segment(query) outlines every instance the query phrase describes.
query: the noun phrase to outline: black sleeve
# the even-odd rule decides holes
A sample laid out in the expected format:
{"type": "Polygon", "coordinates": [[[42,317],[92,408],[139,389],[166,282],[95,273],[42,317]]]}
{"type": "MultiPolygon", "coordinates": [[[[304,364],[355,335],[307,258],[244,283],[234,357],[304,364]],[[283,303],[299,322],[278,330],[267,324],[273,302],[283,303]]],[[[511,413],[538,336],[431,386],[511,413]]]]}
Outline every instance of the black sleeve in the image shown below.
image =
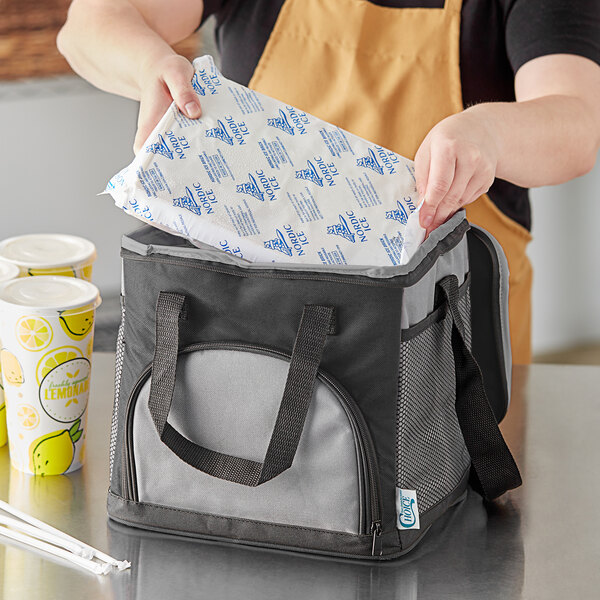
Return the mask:
{"type": "Polygon", "coordinates": [[[591,59],[600,65],[600,0],[500,0],[504,4],[506,45],[507,52],[514,74],[525,63],[537,57],[551,54],[562,53],[579,55],[591,59]]]}
{"type": "Polygon", "coordinates": [[[201,23],[202,25],[206,20],[207,18],[214,14],[219,12],[223,7],[227,0],[204,0],[204,5],[201,23]]]}

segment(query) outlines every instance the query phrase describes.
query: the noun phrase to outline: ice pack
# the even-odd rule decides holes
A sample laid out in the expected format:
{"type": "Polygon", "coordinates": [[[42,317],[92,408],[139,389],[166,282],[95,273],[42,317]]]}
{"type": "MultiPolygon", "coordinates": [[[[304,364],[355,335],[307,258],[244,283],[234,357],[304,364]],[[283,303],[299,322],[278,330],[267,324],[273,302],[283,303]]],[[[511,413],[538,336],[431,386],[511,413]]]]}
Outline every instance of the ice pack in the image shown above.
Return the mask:
{"type": "Polygon", "coordinates": [[[105,190],[125,212],[159,228],[183,237],[196,246],[208,244],[252,262],[295,262],[311,264],[380,266],[406,264],[425,236],[418,222],[418,198],[412,161],[303,111],[224,78],[209,55],[195,59],[192,83],[202,105],[202,118],[190,120],[172,103],[131,164],[112,177],[105,190]]]}

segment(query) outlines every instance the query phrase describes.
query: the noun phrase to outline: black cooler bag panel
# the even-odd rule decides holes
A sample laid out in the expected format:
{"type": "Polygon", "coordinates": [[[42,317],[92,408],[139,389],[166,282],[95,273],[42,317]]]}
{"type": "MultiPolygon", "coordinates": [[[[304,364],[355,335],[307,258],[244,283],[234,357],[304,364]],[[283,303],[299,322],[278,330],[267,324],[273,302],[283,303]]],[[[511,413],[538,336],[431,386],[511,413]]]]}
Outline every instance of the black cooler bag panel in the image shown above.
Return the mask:
{"type": "MultiPolygon", "coordinates": [[[[469,226],[461,212],[431,235],[408,265],[401,267],[340,267],[250,263],[209,247],[197,248],[180,239],[149,227],[123,238],[123,316],[117,347],[116,393],[111,440],[111,479],[108,506],[111,518],[131,525],[192,536],[310,552],[381,559],[396,557],[408,551],[445,510],[463,498],[473,463],[474,481],[490,497],[518,484],[518,472],[500,436],[471,352],[471,295],[474,273],[468,272],[474,246],[466,236],[469,226]],[[401,530],[396,504],[397,487],[416,491],[420,529],[401,530]],[[484,463],[491,447],[492,464],[484,463]]],[[[484,364],[495,372],[483,374],[486,386],[504,378],[504,393],[493,394],[496,414],[504,414],[508,400],[506,377],[510,358],[504,350],[484,364]]],[[[502,310],[505,272],[485,284],[500,297],[493,310],[502,310]]],[[[495,347],[505,348],[507,322],[498,317],[495,347]]]]}

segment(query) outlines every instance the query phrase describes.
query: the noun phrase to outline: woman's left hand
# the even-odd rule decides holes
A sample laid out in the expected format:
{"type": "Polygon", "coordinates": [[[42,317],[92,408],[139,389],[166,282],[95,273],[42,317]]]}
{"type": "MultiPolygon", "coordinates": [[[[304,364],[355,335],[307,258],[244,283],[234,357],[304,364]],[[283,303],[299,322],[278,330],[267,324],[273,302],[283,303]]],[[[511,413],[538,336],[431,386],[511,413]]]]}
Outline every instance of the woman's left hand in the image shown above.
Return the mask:
{"type": "Polygon", "coordinates": [[[467,110],[448,117],[432,128],[417,151],[415,158],[416,185],[420,198],[425,200],[420,212],[420,225],[426,229],[427,235],[462,207],[474,201],[480,196],[488,191],[494,180],[498,159],[498,145],[482,115],[467,110]]]}

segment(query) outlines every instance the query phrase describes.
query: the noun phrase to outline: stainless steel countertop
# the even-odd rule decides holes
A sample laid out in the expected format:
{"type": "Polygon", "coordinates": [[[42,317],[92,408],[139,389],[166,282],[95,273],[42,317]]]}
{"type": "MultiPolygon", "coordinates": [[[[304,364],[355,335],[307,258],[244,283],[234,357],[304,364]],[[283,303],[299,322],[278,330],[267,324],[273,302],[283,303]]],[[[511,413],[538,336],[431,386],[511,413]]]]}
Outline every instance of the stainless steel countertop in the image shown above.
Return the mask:
{"type": "Polygon", "coordinates": [[[514,368],[512,405],[501,427],[521,469],[525,485],[488,507],[474,494],[431,530],[419,548],[400,561],[376,565],[328,559],[157,535],[108,522],[105,505],[108,482],[108,450],[113,388],[113,354],[94,354],[93,378],[88,421],[88,462],[82,470],[69,476],[34,478],[11,469],[7,447],[0,448],[0,498],[109,553],[133,561],[131,570],[100,578],[23,549],[16,544],[0,545],[0,598],[7,600],[84,599],[187,600],[192,597],[294,600],[351,598],[438,599],[587,599],[598,598],[600,586],[600,520],[597,507],[600,496],[600,367],[583,367],[538,365],[514,368]]]}

